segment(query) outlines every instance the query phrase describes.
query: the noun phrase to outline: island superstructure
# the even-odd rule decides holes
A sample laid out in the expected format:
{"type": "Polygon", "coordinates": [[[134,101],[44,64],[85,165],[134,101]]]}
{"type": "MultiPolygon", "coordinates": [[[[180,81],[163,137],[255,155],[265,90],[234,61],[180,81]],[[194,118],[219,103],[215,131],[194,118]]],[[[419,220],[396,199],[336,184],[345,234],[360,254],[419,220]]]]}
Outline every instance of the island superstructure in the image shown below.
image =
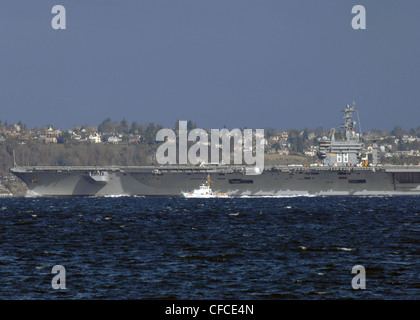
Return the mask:
{"type": "Polygon", "coordinates": [[[266,166],[260,175],[246,175],[246,165],[211,165],[191,166],[185,165],[149,166],[15,166],[9,170],[20,178],[28,187],[28,196],[113,196],[117,195],[136,196],[179,196],[182,190],[194,190],[210,175],[214,192],[225,193],[231,196],[291,196],[314,195],[420,195],[420,166],[382,166],[378,164],[376,143],[369,156],[358,133],[356,133],[353,118],[354,106],[347,105],[343,111],[345,140],[336,140],[334,130],[331,131],[330,137],[325,137],[319,141],[318,156],[319,162],[308,165],[298,165],[266,166]]]}

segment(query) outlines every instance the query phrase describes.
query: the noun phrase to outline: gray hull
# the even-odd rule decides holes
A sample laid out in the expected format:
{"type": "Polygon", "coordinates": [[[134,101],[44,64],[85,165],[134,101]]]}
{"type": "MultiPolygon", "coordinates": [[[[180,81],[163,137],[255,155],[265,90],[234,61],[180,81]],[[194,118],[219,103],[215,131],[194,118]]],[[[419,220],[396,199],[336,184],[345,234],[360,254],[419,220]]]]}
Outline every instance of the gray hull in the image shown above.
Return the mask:
{"type": "Polygon", "coordinates": [[[14,167],[10,171],[25,182],[29,189],[28,196],[117,196],[121,195],[132,196],[180,196],[182,191],[193,190],[203,183],[209,174],[213,191],[226,193],[232,196],[290,196],[337,195],[420,195],[420,167],[317,167],[279,166],[267,168],[259,175],[245,175],[245,168],[240,166],[186,167],[177,167],[22,167],[14,167]]]}

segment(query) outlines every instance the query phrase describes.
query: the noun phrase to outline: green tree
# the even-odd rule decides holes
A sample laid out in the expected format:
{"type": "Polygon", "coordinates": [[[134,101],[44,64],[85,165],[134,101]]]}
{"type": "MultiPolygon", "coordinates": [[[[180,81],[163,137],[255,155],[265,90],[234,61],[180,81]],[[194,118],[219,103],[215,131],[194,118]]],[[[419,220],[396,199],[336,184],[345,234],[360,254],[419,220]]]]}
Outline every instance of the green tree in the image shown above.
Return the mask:
{"type": "Polygon", "coordinates": [[[279,134],[278,130],[271,127],[269,127],[264,129],[265,138],[268,139],[271,137],[279,134]]]}
{"type": "Polygon", "coordinates": [[[288,140],[291,145],[291,150],[298,153],[303,153],[303,152],[304,143],[302,137],[299,132],[295,129],[291,129],[289,132],[289,135],[288,140]]]}
{"type": "Polygon", "coordinates": [[[98,132],[101,133],[112,133],[113,131],[113,126],[110,118],[108,117],[100,124],[99,124],[98,128],[98,132]]]}
{"type": "Polygon", "coordinates": [[[66,144],[70,142],[71,142],[72,135],[71,134],[69,131],[65,131],[58,137],[57,142],[57,143],[62,144],[66,144]]]}
{"type": "Polygon", "coordinates": [[[129,129],[128,123],[126,119],[124,118],[123,118],[120,123],[118,130],[120,132],[126,134],[128,133],[129,129]]]}
{"type": "Polygon", "coordinates": [[[190,131],[197,128],[197,126],[192,120],[188,120],[187,123],[187,131],[190,131]]]}
{"type": "Polygon", "coordinates": [[[155,132],[155,128],[156,130],[154,123],[148,123],[145,129],[145,139],[146,143],[150,145],[150,144],[154,144],[155,142],[156,137],[155,132]]]}
{"type": "Polygon", "coordinates": [[[129,133],[132,134],[137,134],[138,132],[138,125],[136,121],[133,121],[130,127],[129,133]]]}
{"type": "Polygon", "coordinates": [[[402,137],[404,134],[405,133],[401,126],[398,125],[396,126],[392,129],[391,134],[392,135],[398,138],[402,137]]]}
{"type": "Polygon", "coordinates": [[[309,140],[308,135],[308,130],[309,129],[305,128],[302,135],[302,140],[305,141],[309,140]]]}

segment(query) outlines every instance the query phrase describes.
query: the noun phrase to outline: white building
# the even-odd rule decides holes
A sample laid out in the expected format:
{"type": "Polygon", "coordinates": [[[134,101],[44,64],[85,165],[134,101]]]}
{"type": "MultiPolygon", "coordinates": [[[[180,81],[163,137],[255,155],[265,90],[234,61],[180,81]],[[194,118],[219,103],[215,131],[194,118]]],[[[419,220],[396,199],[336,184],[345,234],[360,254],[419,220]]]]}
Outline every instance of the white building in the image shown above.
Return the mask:
{"type": "Polygon", "coordinates": [[[114,143],[116,144],[121,142],[122,140],[121,138],[114,136],[109,137],[107,140],[109,143],[114,143]]]}
{"type": "Polygon", "coordinates": [[[96,143],[101,143],[102,141],[101,136],[97,133],[94,134],[92,135],[93,134],[89,135],[89,141],[96,143]]]}

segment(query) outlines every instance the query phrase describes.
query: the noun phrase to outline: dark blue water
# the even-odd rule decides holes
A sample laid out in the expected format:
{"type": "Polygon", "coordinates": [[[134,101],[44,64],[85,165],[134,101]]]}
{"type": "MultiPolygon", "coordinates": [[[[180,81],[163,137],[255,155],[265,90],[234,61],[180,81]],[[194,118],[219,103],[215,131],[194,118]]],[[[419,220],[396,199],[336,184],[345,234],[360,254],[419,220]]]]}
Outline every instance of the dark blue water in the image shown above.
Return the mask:
{"type": "Polygon", "coordinates": [[[0,299],[268,299],[420,299],[419,262],[420,197],[327,197],[200,199],[166,198],[122,198],[20,198],[0,199],[0,299]],[[354,265],[363,265],[366,271],[366,289],[353,290],[351,283],[354,276],[350,271],[354,265]],[[53,289],[51,283],[54,276],[51,272],[54,265],[62,265],[66,272],[66,289],[53,289]]]}

